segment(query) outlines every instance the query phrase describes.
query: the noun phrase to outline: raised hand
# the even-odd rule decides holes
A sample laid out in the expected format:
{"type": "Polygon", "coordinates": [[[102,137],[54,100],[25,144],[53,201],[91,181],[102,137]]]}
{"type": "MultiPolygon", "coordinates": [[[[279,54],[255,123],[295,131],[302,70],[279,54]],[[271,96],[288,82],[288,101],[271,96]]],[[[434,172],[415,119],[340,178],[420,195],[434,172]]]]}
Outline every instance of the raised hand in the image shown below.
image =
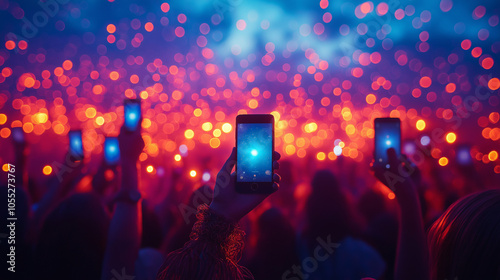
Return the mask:
{"type": "Polygon", "coordinates": [[[416,191],[416,186],[419,182],[420,173],[417,167],[410,162],[407,157],[403,155],[398,159],[396,152],[393,148],[387,150],[389,162],[389,167],[379,166],[376,167],[372,164],[372,169],[376,178],[394,192],[396,196],[406,194],[414,194],[416,191]]]}
{"type": "Polygon", "coordinates": [[[429,279],[429,269],[427,245],[419,199],[416,188],[420,181],[420,172],[405,156],[397,157],[395,150],[392,148],[387,150],[389,162],[388,168],[382,167],[372,167],[376,177],[394,192],[399,205],[400,214],[399,217],[399,228],[398,245],[394,278],[398,280],[402,279],[407,280],[424,280],[429,279]]]}
{"type": "Polygon", "coordinates": [[[141,135],[141,129],[139,128],[135,131],[130,131],[126,130],[125,126],[122,126],[119,136],[118,136],[120,152],[121,153],[122,161],[129,162],[135,162],[137,161],[145,146],[144,140],[141,135]]]}
{"type": "MultiPolygon", "coordinates": [[[[216,179],[216,183],[214,191],[214,197],[210,205],[210,207],[214,212],[232,222],[236,222],[252,210],[266,198],[269,194],[243,194],[237,193],[235,189],[236,175],[232,171],[236,163],[236,150],[234,147],[231,154],[219,172],[216,179]]],[[[281,157],[278,152],[273,152],[273,170],[279,169],[279,165],[278,161],[281,157]]],[[[277,174],[273,174],[273,189],[278,190],[279,186],[280,176],[277,174]]]]}

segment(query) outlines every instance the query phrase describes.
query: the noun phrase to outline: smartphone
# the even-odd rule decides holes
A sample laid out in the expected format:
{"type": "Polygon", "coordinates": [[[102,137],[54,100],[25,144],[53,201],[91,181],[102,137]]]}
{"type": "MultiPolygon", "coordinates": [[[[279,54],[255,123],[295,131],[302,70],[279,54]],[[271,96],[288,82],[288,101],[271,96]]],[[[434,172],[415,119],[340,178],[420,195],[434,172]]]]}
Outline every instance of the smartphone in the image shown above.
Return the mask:
{"type": "Polygon", "coordinates": [[[140,124],[141,114],[141,103],[140,99],[125,99],[124,102],[124,123],[126,130],[131,131],[136,131],[138,128],[140,124]]]}
{"type": "Polygon", "coordinates": [[[84,155],[83,151],[82,132],[81,130],[72,130],[68,132],[69,142],[69,151],[71,156],[77,160],[79,160],[83,159],[84,155]]]}
{"type": "Polygon", "coordinates": [[[401,137],[400,118],[376,118],[374,122],[375,130],[374,145],[375,143],[374,154],[374,167],[383,167],[388,168],[390,167],[387,154],[387,150],[390,148],[394,148],[398,157],[401,155],[401,137]]]}
{"type": "Polygon", "coordinates": [[[116,137],[108,137],[105,139],[104,146],[104,154],[105,160],[108,165],[117,165],[120,159],[120,152],[118,138],[116,137]]]}
{"type": "Polygon", "coordinates": [[[24,132],[22,128],[23,127],[15,127],[13,128],[12,129],[12,135],[14,142],[19,143],[24,143],[25,141],[25,137],[24,132]]]}
{"type": "Polygon", "coordinates": [[[461,145],[457,148],[456,153],[456,160],[458,164],[458,165],[465,166],[472,165],[473,161],[472,162],[472,157],[470,153],[470,146],[468,145],[461,145]]]}
{"type": "Polygon", "coordinates": [[[236,175],[236,191],[240,193],[273,193],[273,166],[274,138],[274,117],[270,114],[248,114],[246,115],[238,115],[236,119],[236,165],[235,169],[236,175]]]}

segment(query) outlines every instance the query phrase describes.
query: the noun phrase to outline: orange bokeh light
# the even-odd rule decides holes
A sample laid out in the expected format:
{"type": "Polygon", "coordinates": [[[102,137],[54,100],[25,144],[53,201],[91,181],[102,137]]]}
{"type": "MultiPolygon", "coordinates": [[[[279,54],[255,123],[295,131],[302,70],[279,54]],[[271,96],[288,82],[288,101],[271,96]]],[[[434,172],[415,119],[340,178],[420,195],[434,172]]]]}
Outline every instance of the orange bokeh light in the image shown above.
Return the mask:
{"type": "Polygon", "coordinates": [[[446,140],[449,144],[450,142],[450,144],[455,142],[457,138],[456,134],[452,132],[451,132],[446,135],[446,140]]]}
{"type": "Polygon", "coordinates": [[[492,68],[494,64],[494,60],[490,57],[486,57],[488,58],[483,59],[481,64],[484,69],[488,70],[492,68]]]}
{"type": "Polygon", "coordinates": [[[53,170],[51,166],[47,165],[43,167],[42,171],[44,175],[50,175],[52,173],[52,169],[53,170]]]}
{"type": "Polygon", "coordinates": [[[425,76],[420,79],[420,86],[424,88],[429,88],[431,86],[432,82],[431,78],[426,76],[425,76]]]}
{"type": "Polygon", "coordinates": [[[491,79],[490,79],[488,83],[488,87],[492,90],[496,90],[500,88],[500,80],[497,78],[493,78],[491,79]]]}
{"type": "Polygon", "coordinates": [[[64,70],[71,70],[73,66],[73,64],[70,60],[66,60],[62,63],[64,64],[62,65],[64,70]]]}
{"type": "Polygon", "coordinates": [[[488,155],[488,159],[491,161],[496,161],[498,158],[498,152],[496,151],[491,151],[488,155]]]}
{"type": "Polygon", "coordinates": [[[110,33],[114,33],[116,30],[116,26],[113,24],[108,24],[106,30],[110,33]]]}
{"type": "Polygon", "coordinates": [[[11,132],[12,131],[8,128],[2,128],[0,131],[0,135],[2,138],[6,138],[10,136],[11,132]]]}
{"type": "Polygon", "coordinates": [[[111,71],[109,75],[110,79],[115,81],[119,79],[120,76],[118,72],[116,71],[111,71]]]}
{"type": "Polygon", "coordinates": [[[11,50],[12,50],[16,47],[16,43],[14,41],[10,40],[8,41],[6,41],[5,45],[6,49],[11,50]]]}
{"type": "Polygon", "coordinates": [[[424,130],[426,126],[426,124],[424,120],[418,120],[416,123],[416,128],[420,131],[424,130]]]}
{"type": "Polygon", "coordinates": [[[366,96],[366,100],[367,104],[371,104],[370,105],[375,103],[376,101],[376,96],[373,94],[369,94],[366,96]]]}
{"type": "Polygon", "coordinates": [[[217,138],[213,138],[209,140],[211,141],[209,142],[211,147],[214,148],[218,148],[220,145],[220,140],[217,138]]]}
{"type": "Polygon", "coordinates": [[[444,166],[445,166],[449,163],[448,158],[444,157],[441,157],[438,161],[439,165],[444,166]]]}

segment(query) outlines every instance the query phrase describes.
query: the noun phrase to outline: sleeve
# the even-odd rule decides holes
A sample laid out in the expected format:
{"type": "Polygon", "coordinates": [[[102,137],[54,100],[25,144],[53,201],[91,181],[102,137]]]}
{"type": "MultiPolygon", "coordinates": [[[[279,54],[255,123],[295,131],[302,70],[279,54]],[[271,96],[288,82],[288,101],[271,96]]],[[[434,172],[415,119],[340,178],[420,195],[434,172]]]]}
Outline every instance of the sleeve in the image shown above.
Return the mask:
{"type": "Polygon", "coordinates": [[[243,239],[245,234],[243,230],[235,223],[231,223],[211,211],[207,204],[198,206],[197,221],[194,225],[190,236],[190,240],[180,249],[170,253],[157,274],[157,280],[168,279],[190,280],[199,279],[238,279],[253,279],[252,275],[248,269],[237,264],[240,258],[244,245],[243,239]]]}

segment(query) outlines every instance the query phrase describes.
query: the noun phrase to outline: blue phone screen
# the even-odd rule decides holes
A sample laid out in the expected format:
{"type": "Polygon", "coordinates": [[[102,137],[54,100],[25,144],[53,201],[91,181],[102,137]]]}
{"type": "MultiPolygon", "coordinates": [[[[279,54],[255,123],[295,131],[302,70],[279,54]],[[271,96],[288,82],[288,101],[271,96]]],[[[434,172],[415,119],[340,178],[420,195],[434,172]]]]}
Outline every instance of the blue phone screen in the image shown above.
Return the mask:
{"type": "Polygon", "coordinates": [[[129,131],[134,131],[137,129],[141,115],[141,108],[139,103],[126,103],[124,108],[124,112],[125,126],[129,131]]]}
{"type": "Polygon", "coordinates": [[[272,182],[272,172],[273,132],[273,123],[239,123],[237,129],[238,136],[237,143],[237,181],[242,182],[272,182]]]}
{"type": "Polygon", "coordinates": [[[68,135],[69,135],[70,147],[70,152],[73,156],[78,157],[83,157],[83,150],[82,135],[80,131],[70,131],[68,135]]]}
{"type": "Polygon", "coordinates": [[[375,163],[379,165],[387,165],[388,163],[387,150],[390,148],[394,148],[398,157],[401,153],[401,140],[400,123],[398,119],[393,120],[395,121],[375,121],[375,163]]]}
{"type": "Polygon", "coordinates": [[[108,164],[117,164],[120,158],[120,154],[119,143],[117,138],[108,138],[105,140],[104,155],[106,160],[108,164]]]}

